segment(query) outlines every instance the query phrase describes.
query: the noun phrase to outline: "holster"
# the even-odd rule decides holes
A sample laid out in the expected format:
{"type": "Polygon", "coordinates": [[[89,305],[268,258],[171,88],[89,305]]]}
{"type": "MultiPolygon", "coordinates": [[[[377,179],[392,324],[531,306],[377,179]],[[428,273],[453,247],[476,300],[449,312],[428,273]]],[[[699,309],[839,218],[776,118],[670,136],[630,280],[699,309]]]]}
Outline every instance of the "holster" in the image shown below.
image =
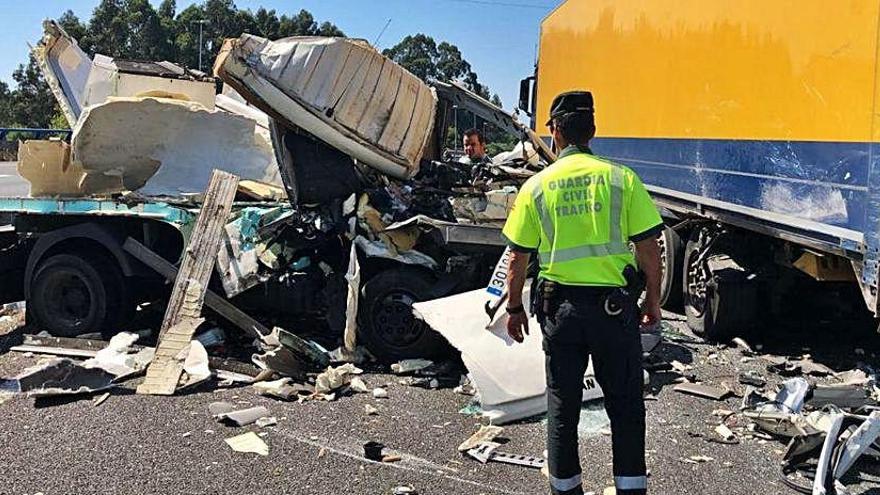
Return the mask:
{"type": "Polygon", "coordinates": [[[546,319],[552,317],[555,313],[558,307],[557,289],[558,283],[536,277],[533,281],[532,290],[532,302],[531,306],[533,314],[541,325],[545,324],[546,319]]]}
{"type": "Polygon", "coordinates": [[[627,285],[618,288],[610,292],[606,298],[604,305],[606,313],[610,316],[629,316],[630,314],[627,309],[637,304],[638,299],[645,287],[646,283],[644,274],[631,265],[627,265],[622,273],[627,285]]]}

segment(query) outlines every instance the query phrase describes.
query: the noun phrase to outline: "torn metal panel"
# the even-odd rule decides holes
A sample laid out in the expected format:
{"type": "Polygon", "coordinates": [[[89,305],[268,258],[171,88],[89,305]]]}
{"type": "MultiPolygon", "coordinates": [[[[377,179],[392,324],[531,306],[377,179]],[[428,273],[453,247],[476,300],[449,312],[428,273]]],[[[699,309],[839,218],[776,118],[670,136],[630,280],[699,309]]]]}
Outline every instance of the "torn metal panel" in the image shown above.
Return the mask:
{"type": "Polygon", "coordinates": [[[85,87],[84,108],[106,102],[110,97],[129,97],[151,95],[168,95],[175,98],[195,102],[210,110],[214,110],[216,86],[212,78],[199,77],[194,73],[184,68],[168,62],[135,61],[123,60],[97,54],[92,61],[92,67],[85,87]]]}
{"type": "Polygon", "coordinates": [[[832,424],[826,436],[819,459],[812,487],[812,495],[827,495],[828,475],[831,465],[833,452],[837,444],[844,418],[844,414],[835,414],[832,419],[832,424]]]}
{"type": "Polygon", "coordinates": [[[254,453],[263,456],[268,456],[269,452],[269,447],[255,432],[249,432],[244,434],[239,435],[225,439],[225,441],[230,448],[237,452],[248,453],[254,453]]]}
{"type": "Polygon", "coordinates": [[[699,384],[687,383],[682,383],[675,386],[674,390],[682,393],[715,400],[722,400],[732,393],[726,389],[699,384]]]}
{"type": "Polygon", "coordinates": [[[382,241],[371,241],[362,236],[357,236],[352,242],[363,251],[366,256],[371,257],[377,257],[389,259],[405,264],[422,266],[432,270],[436,269],[437,265],[436,261],[432,258],[414,249],[404,252],[392,252],[382,241]]]}
{"type": "Polygon", "coordinates": [[[91,59],[65,31],[53,20],[46,20],[43,24],[44,34],[42,38],[34,49],[33,53],[50,88],[58,101],[64,115],[71,127],[76,123],[84,106],[85,90],[92,64],[91,59]]]}
{"type": "Polygon", "coordinates": [[[863,385],[835,385],[819,384],[814,388],[812,397],[809,402],[810,406],[818,408],[828,404],[833,404],[838,407],[846,409],[851,408],[857,408],[865,405],[870,399],[868,390],[863,385]]]}
{"type": "Polygon", "coordinates": [[[476,223],[495,222],[503,223],[512,207],[518,191],[515,186],[507,186],[501,189],[491,190],[482,195],[474,197],[458,197],[452,199],[452,207],[457,218],[463,218],[476,223]]]}
{"type": "Polygon", "coordinates": [[[458,448],[458,452],[464,452],[476,447],[481,443],[486,442],[490,442],[492,441],[503,432],[503,428],[499,426],[489,425],[482,425],[474,434],[459,445],[458,448]]]}
{"type": "Polygon", "coordinates": [[[234,114],[211,111],[198,103],[165,98],[142,97],[138,98],[117,98],[85,109],[72,134],[73,159],[81,162],[86,175],[81,186],[84,193],[97,188],[135,191],[148,196],[176,196],[186,193],[202,193],[207,186],[214,167],[245,178],[280,185],[280,178],[270,143],[257,139],[254,134],[254,121],[234,114]]]}
{"type": "Polygon", "coordinates": [[[835,479],[840,479],[852,466],[870,447],[872,443],[880,437],[880,411],[874,411],[870,415],[845,442],[843,449],[836,464],[833,475],[835,479]]]}
{"type": "Polygon", "coordinates": [[[380,54],[365,42],[341,38],[296,37],[273,41],[244,33],[240,38],[226,40],[214,65],[214,72],[247,100],[273,117],[279,118],[291,126],[300,128],[363,163],[394,177],[405,179],[414,176],[432,135],[436,107],[436,97],[433,90],[404,69],[380,54]]]}
{"type": "Polygon", "coordinates": [[[98,367],[87,367],[66,358],[57,358],[25,370],[14,379],[8,380],[0,388],[16,392],[20,392],[39,397],[59,395],[72,395],[100,391],[112,387],[116,376],[112,373],[98,367]]]}
{"type": "Polygon", "coordinates": [[[220,412],[211,411],[213,416],[222,423],[234,426],[246,426],[255,422],[259,419],[269,415],[269,410],[263,406],[258,406],[249,408],[237,410],[228,410],[220,412]]]}
{"type": "MultiPolygon", "coordinates": [[[[462,353],[462,359],[481,398],[483,416],[490,418],[493,424],[501,424],[540,414],[546,411],[546,388],[544,354],[542,348],[540,327],[534,318],[529,319],[529,326],[533,329],[521,344],[517,344],[506,333],[506,314],[499,315],[486,327],[487,316],[484,307],[486,297],[484,288],[440,299],[413,304],[415,315],[441,334],[462,353]]],[[[583,400],[587,401],[604,396],[589,367],[584,378],[583,400]]],[[[523,297],[524,304],[528,307],[529,297],[527,288],[523,297]]]]}
{"type": "Polygon", "coordinates": [[[506,242],[501,234],[501,227],[490,225],[474,225],[450,222],[434,219],[424,215],[417,215],[407,220],[388,225],[383,232],[390,232],[416,225],[429,230],[436,229],[440,234],[445,244],[472,244],[494,246],[506,246],[506,242]]]}
{"type": "Polygon", "coordinates": [[[140,348],[135,351],[132,347],[138,338],[137,334],[123,332],[112,337],[105,347],[95,353],[94,357],[85,361],[82,365],[90,368],[95,367],[103,369],[116,377],[117,381],[141,373],[151,361],[155,352],[153,348],[140,348]]]}
{"type": "Polygon", "coordinates": [[[80,48],[75,40],[54,20],[46,20],[43,24],[44,35],[32,51],[71,128],[75,125],[83,110],[88,106],[103,103],[111,96],[136,96],[153,91],[178,95],[192,101],[196,101],[209,108],[213,108],[215,88],[213,80],[199,75],[169,62],[128,61],[115,59],[102,55],[96,55],[94,61],[80,48]]]}

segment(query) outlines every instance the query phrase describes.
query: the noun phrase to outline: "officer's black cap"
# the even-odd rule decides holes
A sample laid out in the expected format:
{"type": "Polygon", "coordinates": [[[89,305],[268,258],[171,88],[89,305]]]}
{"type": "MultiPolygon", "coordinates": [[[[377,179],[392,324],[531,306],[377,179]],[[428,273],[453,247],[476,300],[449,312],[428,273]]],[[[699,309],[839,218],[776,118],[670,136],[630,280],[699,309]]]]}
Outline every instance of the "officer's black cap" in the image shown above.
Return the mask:
{"type": "Polygon", "coordinates": [[[572,91],[570,92],[562,93],[555,97],[550,108],[550,120],[547,121],[546,125],[550,124],[552,120],[563,115],[571,113],[594,113],[594,101],[591,92],[587,91],[572,91]]]}

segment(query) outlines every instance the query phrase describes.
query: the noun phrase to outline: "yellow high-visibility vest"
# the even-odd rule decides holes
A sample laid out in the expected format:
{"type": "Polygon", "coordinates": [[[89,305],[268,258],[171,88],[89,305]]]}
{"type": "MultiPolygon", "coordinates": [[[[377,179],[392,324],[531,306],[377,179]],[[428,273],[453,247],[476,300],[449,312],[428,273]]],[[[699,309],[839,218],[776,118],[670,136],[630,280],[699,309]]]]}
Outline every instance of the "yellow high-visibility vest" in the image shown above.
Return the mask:
{"type": "Polygon", "coordinates": [[[605,286],[622,286],[626,284],[622,272],[627,264],[635,265],[635,259],[627,244],[630,240],[637,241],[657,235],[662,228],[662,221],[640,178],[628,168],[594,156],[571,145],[562,152],[556,162],[525,182],[518,194],[503,230],[503,235],[514,249],[537,251],[540,263],[540,277],[568,285],[605,286]]]}

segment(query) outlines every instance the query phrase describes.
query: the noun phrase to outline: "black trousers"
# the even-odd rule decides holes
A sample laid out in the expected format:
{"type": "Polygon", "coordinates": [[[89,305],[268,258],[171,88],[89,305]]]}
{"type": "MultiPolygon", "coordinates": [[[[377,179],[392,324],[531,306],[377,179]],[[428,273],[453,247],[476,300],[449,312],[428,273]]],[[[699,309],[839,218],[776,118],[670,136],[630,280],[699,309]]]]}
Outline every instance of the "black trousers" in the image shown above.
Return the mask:
{"type": "MultiPolygon", "coordinates": [[[[642,394],[643,378],[637,308],[632,304],[617,316],[608,316],[604,304],[604,297],[589,289],[560,287],[542,325],[548,392],[548,421],[547,444],[551,494],[582,494],[580,461],[578,454],[578,425],[582,400],[584,375],[591,355],[596,378],[604,393],[604,404],[611,423],[613,451],[613,470],[617,494],[646,494],[645,435],[645,408],[642,394]]],[[[600,466],[605,464],[593,459],[592,466],[600,466]]]]}

